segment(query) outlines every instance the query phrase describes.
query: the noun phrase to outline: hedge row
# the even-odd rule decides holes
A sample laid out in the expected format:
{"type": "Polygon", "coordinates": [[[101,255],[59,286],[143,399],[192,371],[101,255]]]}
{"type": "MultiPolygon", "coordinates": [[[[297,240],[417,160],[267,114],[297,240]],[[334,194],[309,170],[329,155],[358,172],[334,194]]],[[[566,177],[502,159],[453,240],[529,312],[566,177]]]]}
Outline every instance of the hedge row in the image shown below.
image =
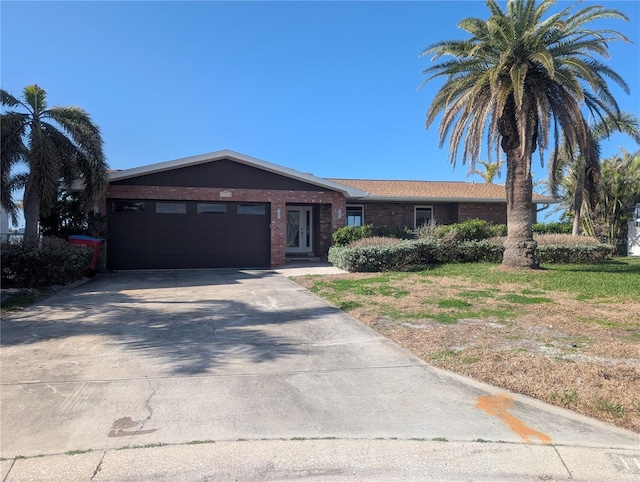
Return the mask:
{"type": "Polygon", "coordinates": [[[615,249],[612,245],[604,244],[594,246],[582,245],[573,245],[569,246],[563,245],[554,245],[538,246],[536,250],[536,255],[541,262],[551,263],[584,264],[596,264],[602,262],[613,254],[615,249]]]}
{"type": "MultiPolygon", "coordinates": [[[[333,265],[351,272],[374,272],[406,269],[415,266],[453,262],[484,262],[499,263],[502,259],[504,248],[502,243],[487,240],[462,242],[454,244],[435,239],[406,240],[399,244],[393,245],[358,247],[334,246],[329,249],[329,260],[333,265]]],[[[612,247],[608,245],[597,246],[538,246],[536,253],[540,262],[555,263],[576,263],[588,264],[601,262],[612,253],[612,247]]]]}
{"type": "Polygon", "coordinates": [[[40,287],[68,284],[81,278],[87,273],[93,253],[92,248],[81,246],[73,246],[63,239],[45,236],[39,244],[31,244],[23,242],[11,242],[2,244],[0,257],[1,269],[1,279],[3,286],[40,287]]]}

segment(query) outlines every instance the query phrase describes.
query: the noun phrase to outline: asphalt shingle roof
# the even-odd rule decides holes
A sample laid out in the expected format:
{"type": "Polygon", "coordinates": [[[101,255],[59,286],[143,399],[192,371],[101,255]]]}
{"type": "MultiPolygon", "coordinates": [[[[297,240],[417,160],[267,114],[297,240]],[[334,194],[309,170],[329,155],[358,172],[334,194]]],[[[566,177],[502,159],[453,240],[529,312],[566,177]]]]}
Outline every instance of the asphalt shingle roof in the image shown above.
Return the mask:
{"type": "MultiPolygon", "coordinates": [[[[505,185],[496,184],[448,181],[422,181],[400,180],[375,180],[353,179],[338,179],[332,178],[331,181],[353,187],[368,192],[371,198],[391,198],[396,199],[405,198],[409,199],[473,201],[487,200],[498,201],[506,201],[505,185]]],[[[533,193],[533,202],[553,202],[552,198],[533,193]]]]}

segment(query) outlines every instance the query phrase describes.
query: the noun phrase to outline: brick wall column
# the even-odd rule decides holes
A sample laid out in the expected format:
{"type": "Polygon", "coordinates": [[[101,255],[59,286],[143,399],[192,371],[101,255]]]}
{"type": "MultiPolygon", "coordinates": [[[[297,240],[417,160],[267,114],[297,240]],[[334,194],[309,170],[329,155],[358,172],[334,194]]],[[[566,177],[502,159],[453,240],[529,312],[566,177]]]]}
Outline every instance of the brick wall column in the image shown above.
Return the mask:
{"type": "Polygon", "coordinates": [[[271,202],[271,267],[273,268],[282,266],[285,264],[286,252],[286,226],[287,218],[286,203],[282,198],[271,202]],[[278,220],[278,213],[280,214],[280,218],[278,220]]]}

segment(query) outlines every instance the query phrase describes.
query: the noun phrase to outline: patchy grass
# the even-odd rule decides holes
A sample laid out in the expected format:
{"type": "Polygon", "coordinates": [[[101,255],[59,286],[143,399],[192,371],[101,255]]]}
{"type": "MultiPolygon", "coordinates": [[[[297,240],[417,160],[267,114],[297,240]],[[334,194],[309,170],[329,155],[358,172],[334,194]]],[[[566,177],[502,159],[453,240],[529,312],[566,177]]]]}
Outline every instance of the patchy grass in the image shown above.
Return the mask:
{"type": "Polygon", "coordinates": [[[7,295],[5,299],[2,300],[0,311],[17,311],[33,304],[46,296],[46,291],[35,289],[24,289],[13,294],[7,295]]]}
{"type": "Polygon", "coordinates": [[[510,303],[515,304],[530,304],[547,303],[551,302],[551,299],[546,297],[531,297],[518,294],[514,293],[509,293],[502,298],[510,303]]]}
{"type": "Polygon", "coordinates": [[[459,264],[430,267],[412,272],[373,274],[358,273],[296,278],[297,281],[334,304],[348,310],[353,316],[431,364],[519,393],[640,432],[640,259],[618,259],[599,265],[555,265],[536,272],[507,272],[491,264],[459,264]]]}
{"type": "Polygon", "coordinates": [[[65,454],[70,455],[78,455],[87,453],[91,452],[90,448],[89,450],[72,450],[65,452],[65,454]]]}

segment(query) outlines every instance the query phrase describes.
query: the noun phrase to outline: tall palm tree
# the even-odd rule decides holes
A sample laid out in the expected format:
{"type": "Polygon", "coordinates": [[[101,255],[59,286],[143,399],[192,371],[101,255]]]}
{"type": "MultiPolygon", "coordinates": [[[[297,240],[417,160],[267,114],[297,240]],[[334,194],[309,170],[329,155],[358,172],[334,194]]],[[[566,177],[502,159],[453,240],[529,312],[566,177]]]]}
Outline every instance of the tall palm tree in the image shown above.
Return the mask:
{"type": "Polygon", "coordinates": [[[569,183],[569,192],[564,193],[570,195],[571,209],[574,217],[572,234],[575,236],[579,235],[582,208],[585,197],[589,200],[591,209],[593,209],[598,199],[598,186],[600,175],[600,163],[601,142],[610,137],[613,132],[620,132],[631,137],[640,145],[640,121],[634,114],[623,112],[615,118],[604,118],[590,127],[597,155],[595,164],[587,164],[585,157],[581,155],[577,147],[569,145],[564,138],[559,151],[553,155],[549,167],[549,182],[553,196],[558,196],[559,187],[564,183],[569,183]]]}
{"type": "Polygon", "coordinates": [[[537,148],[542,161],[542,151],[548,148],[551,135],[557,148],[560,130],[590,163],[597,157],[592,136],[581,109],[584,105],[595,119],[613,117],[619,113],[618,106],[606,83],[610,79],[628,92],[628,86],[618,74],[598,60],[594,56],[608,57],[608,42],[616,40],[628,41],[621,33],[610,30],[589,30],[587,23],[605,18],[627,20],[626,16],[617,10],[598,6],[589,6],[573,12],[574,4],[552,15],[549,11],[556,1],[544,0],[537,6],[535,0],[510,0],[503,11],[496,0],[486,0],[491,15],[488,20],[469,18],[462,20],[457,26],[472,35],[469,39],[438,42],[425,49],[420,56],[432,56],[432,61],[439,62],[423,71],[429,76],[421,86],[434,79],[443,77],[447,80],[434,97],[427,113],[426,128],[430,126],[439,114],[443,114],[440,127],[440,147],[450,136],[450,161],[455,165],[460,144],[464,145],[461,155],[462,162],[474,166],[478,160],[486,132],[489,151],[494,145],[500,158],[501,151],[506,154],[506,187],[508,232],[502,266],[518,268],[538,268],[531,226],[533,217],[531,159],[537,148]]]}
{"type": "Polygon", "coordinates": [[[1,142],[1,156],[2,206],[15,216],[16,206],[12,196],[14,189],[24,187],[25,240],[37,240],[39,213],[46,214],[56,199],[61,181],[70,186],[76,181],[80,181],[84,189],[82,195],[85,206],[89,206],[106,188],[107,166],[103,152],[103,143],[99,129],[84,110],[78,107],[47,107],[46,91],[34,84],[24,88],[21,98],[17,98],[0,88],[0,99],[3,110],[0,120],[1,142]],[[20,163],[26,164],[28,172],[12,176],[13,169],[20,163]]]}

